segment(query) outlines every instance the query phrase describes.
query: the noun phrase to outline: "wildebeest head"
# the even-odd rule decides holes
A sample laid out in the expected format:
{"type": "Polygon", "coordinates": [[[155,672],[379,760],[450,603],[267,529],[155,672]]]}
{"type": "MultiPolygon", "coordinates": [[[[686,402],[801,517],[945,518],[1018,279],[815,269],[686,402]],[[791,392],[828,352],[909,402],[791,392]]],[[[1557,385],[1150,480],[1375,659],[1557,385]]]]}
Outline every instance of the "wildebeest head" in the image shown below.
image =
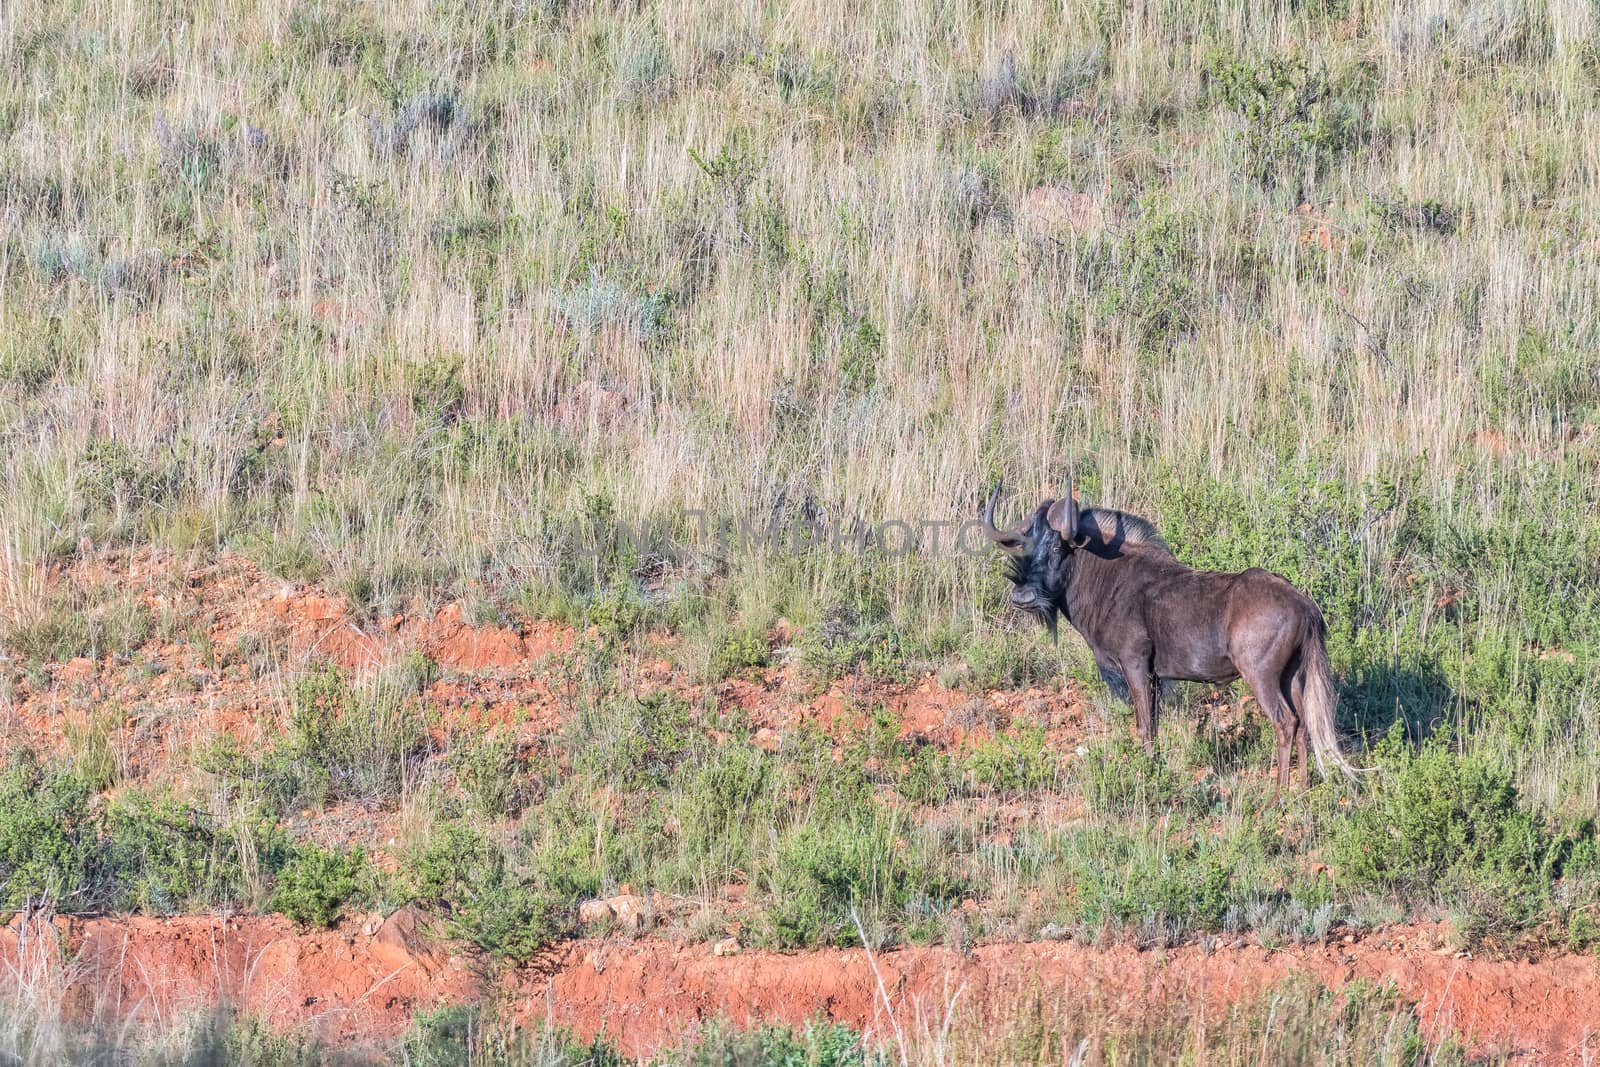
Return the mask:
{"type": "Polygon", "coordinates": [[[986,534],[1009,556],[1007,575],[1014,585],[1009,601],[1013,606],[1038,618],[1055,638],[1068,575],[1066,564],[1071,553],[1085,545],[1087,539],[1079,532],[1079,510],[1073,497],[1070,476],[1061,498],[1042,502],[1027,520],[1009,529],[1002,530],[994,523],[994,510],[1002,491],[998,485],[984,508],[983,523],[986,534]]]}

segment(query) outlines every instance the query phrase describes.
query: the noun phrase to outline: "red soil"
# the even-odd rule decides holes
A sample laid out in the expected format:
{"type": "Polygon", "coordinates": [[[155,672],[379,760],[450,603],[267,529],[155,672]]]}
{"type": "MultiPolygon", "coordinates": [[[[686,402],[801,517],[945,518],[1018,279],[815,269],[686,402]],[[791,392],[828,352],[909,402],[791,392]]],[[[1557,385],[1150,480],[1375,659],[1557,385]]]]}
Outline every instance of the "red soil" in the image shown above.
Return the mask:
{"type": "MultiPolygon", "coordinates": [[[[966,1026],[1005,1027],[1030,997],[1046,1011],[1142,1011],[1165,1003],[1216,1013],[1297,971],[1337,985],[1358,977],[1395,981],[1435,1034],[1451,1029],[1470,1035],[1478,1052],[1509,1051],[1536,1062],[1577,1063],[1600,1052],[1600,959],[1561,956],[1536,963],[1455,958],[1429,928],[1396,928],[1357,944],[1269,952],[1247,945],[1205,952],[1197,945],[1161,952],[1061,943],[982,946],[965,956],[938,949],[905,949],[878,958],[892,1021],[864,951],[713,956],[710,946],[658,939],[566,942],[505,981],[504,993],[523,1020],[547,1013],[586,1036],[603,1030],[631,1053],[644,1053],[707,1017],[798,1021],[820,1015],[886,1035],[894,1028],[938,1030],[950,1003],[966,1026]]],[[[78,562],[51,580],[109,586],[179,620],[186,639],[153,639],[133,655],[46,665],[0,694],[0,743],[64,748],[67,734],[110,706],[126,709],[113,738],[127,785],[182,776],[191,747],[224,730],[248,744],[276,730],[283,703],[280,672],[247,667],[252,643],[279,666],[329,658],[359,673],[419,648],[450,672],[424,695],[440,716],[442,736],[461,718],[515,727],[521,741],[538,745],[572,714],[560,663],[587,638],[571,629],[526,619],[518,626],[468,626],[459,604],[358,623],[336,596],[274,582],[237,556],[187,572],[173,558],[146,554],[78,562]]],[[[306,1026],[341,1044],[382,1042],[403,1030],[416,1010],[491,994],[469,960],[432,947],[405,909],[385,922],[352,922],[336,932],[298,933],[281,918],[93,919],[60,927],[69,967],[55,972],[68,1008],[83,1018],[169,1021],[184,1010],[226,1001],[286,1026],[306,1026]]],[[[909,686],[873,686],[845,680],[816,693],[786,667],[704,687],[672,667],[670,639],[660,639],[624,671],[640,692],[671,687],[692,702],[742,709],[758,744],[779,746],[783,729],[810,721],[842,738],[861,729],[873,704],[888,704],[907,733],[953,748],[1022,720],[1038,722],[1065,759],[1094,728],[1088,707],[1069,686],[984,694],[948,688],[929,677],[909,686]]],[[[315,834],[363,843],[381,863],[390,813],[340,810],[307,814],[315,834]]],[[[0,929],[0,988],[28,983],[20,926],[0,929]]],[[[1066,818],[1043,800],[1021,816],[1066,818]]],[[[723,903],[738,905],[737,886],[723,903]]]]}
{"type": "Polygon", "coordinates": [[[1296,947],[1274,953],[1252,945],[1206,952],[1196,945],[1158,952],[1125,946],[1095,947],[1072,942],[986,945],[964,956],[951,950],[908,948],[876,956],[877,977],[865,950],[828,950],[789,955],[758,953],[719,959],[705,947],[645,941],[627,944],[578,943],[562,946],[547,967],[518,976],[519,998],[528,1016],[544,1013],[586,1035],[601,1027],[629,1054],[646,1055],[697,1021],[725,1015],[737,1022],[772,1021],[795,1022],[820,1016],[850,1024],[888,1040],[898,1028],[906,1034],[937,1034],[953,1009],[955,1021],[999,1036],[1037,1006],[1046,1020],[1084,1009],[1133,1019],[1158,1008],[1181,1006],[1191,1013],[1219,1014],[1297,973],[1336,987],[1357,978],[1393,983],[1415,1004],[1429,1033],[1464,1035],[1478,1054],[1509,1054],[1543,1063],[1577,1063],[1600,1050],[1600,958],[1569,955],[1536,963],[1456,958],[1454,953],[1366,944],[1296,947]]]}
{"type": "Polygon", "coordinates": [[[418,936],[414,910],[403,909],[387,919],[344,930],[301,933],[280,916],[223,918],[188,916],[165,919],[133,917],[25,922],[16,916],[0,933],[0,990],[37,995],[43,987],[57,990],[66,1016],[87,1023],[163,1027],[224,1004],[263,1017],[279,1029],[306,1028],[328,1040],[349,1046],[375,1042],[402,1032],[416,1010],[477,998],[482,983],[464,961],[418,936]]]}
{"type": "MultiPolygon", "coordinates": [[[[1430,1035],[1463,1034],[1476,1054],[1508,1054],[1527,1062],[1580,1064],[1600,1052],[1600,958],[1560,956],[1539,962],[1479,960],[1428,947],[1437,932],[1417,926],[1359,943],[1293,947],[1273,953],[1254,945],[1156,950],[1062,942],[979,946],[966,955],[944,948],[907,948],[870,956],[860,949],[716,956],[708,945],[654,940],[565,942],[502,982],[499,992],[522,1023],[546,1017],[586,1038],[602,1032],[631,1055],[646,1056],[708,1019],[796,1023],[821,1018],[847,1023],[881,1040],[936,1035],[947,1025],[998,1035],[1029,1020],[1082,1019],[1081,1011],[1128,1021],[1165,1008],[1213,1018],[1297,973],[1336,987],[1357,978],[1394,983],[1417,1007],[1430,1035]]],[[[469,961],[416,936],[413,913],[403,910],[380,925],[298,934],[281,918],[98,919],[63,925],[68,1013],[105,1022],[167,1022],[224,1001],[288,1027],[302,1027],[340,1045],[375,1048],[402,1032],[417,1009],[480,998],[490,992],[469,961]]],[[[0,987],[18,981],[20,921],[0,931],[0,987]]]]}

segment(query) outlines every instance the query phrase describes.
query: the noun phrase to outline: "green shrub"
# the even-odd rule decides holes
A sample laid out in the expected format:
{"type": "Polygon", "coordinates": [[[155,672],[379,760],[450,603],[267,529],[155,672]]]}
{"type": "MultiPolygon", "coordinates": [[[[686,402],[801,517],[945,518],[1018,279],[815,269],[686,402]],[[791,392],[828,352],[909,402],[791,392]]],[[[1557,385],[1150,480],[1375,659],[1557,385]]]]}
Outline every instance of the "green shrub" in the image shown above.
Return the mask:
{"type": "Polygon", "coordinates": [[[708,677],[712,680],[719,680],[768,666],[771,658],[765,631],[755,626],[731,630],[725,634],[713,650],[707,669],[708,677]]]}
{"type": "Polygon", "coordinates": [[[278,810],[323,806],[330,798],[388,805],[397,804],[410,768],[420,759],[428,743],[426,717],[414,698],[404,694],[420,685],[416,671],[425,670],[425,663],[404,664],[396,685],[374,685],[370,691],[356,692],[340,669],[327,663],[298,678],[291,692],[289,734],[258,756],[238,761],[240,776],[263,787],[267,798],[278,810]]]}
{"type": "Polygon", "coordinates": [[[587,621],[598,628],[602,634],[613,639],[626,638],[644,626],[648,618],[647,607],[632,576],[624,572],[616,573],[606,586],[589,601],[586,613],[587,621]]]}
{"type": "Polygon", "coordinates": [[[1233,841],[1213,841],[1207,836],[1187,841],[1158,830],[1126,830],[1103,827],[1086,827],[1067,832],[1053,842],[1054,860],[1077,891],[1071,906],[1076,920],[1090,927],[1133,928],[1163,941],[1176,940],[1194,931],[1221,930],[1232,912],[1241,914],[1249,898],[1249,885],[1236,878],[1242,856],[1233,841]]]}
{"type": "Polygon", "coordinates": [[[722,1023],[714,1023],[678,1049],[668,1051],[657,1060],[661,1067],[808,1067],[878,1067],[892,1062],[887,1051],[868,1046],[861,1034],[842,1024],[820,1022],[798,1027],[770,1025],[741,1028],[722,1023]]]}
{"type": "Polygon", "coordinates": [[[1244,172],[1264,187],[1286,182],[1302,200],[1334,161],[1367,135],[1367,110],[1373,90],[1369,72],[1359,68],[1334,77],[1321,67],[1314,68],[1301,56],[1270,57],[1256,64],[1217,55],[1209,59],[1205,69],[1219,100],[1245,120],[1245,134],[1241,141],[1244,172]]]}
{"type": "MultiPolygon", "coordinates": [[[[219,830],[209,816],[169,799],[158,800],[136,793],[123,796],[110,806],[104,816],[98,879],[106,885],[102,892],[112,909],[164,916],[248,900],[248,889],[236,834],[219,830]]],[[[269,871],[281,860],[281,842],[269,827],[247,826],[258,862],[269,871]]]]}
{"type": "Polygon", "coordinates": [[[248,1067],[318,1067],[328,1061],[328,1054],[317,1039],[302,1032],[286,1032],[263,1015],[252,1013],[241,1017],[224,1013],[204,1035],[204,1043],[193,1051],[186,1063],[225,1063],[248,1067]]]}
{"type": "Polygon", "coordinates": [[[1409,748],[1398,722],[1374,752],[1381,770],[1357,808],[1331,826],[1331,854],[1344,886],[1389,892],[1408,900],[1425,895],[1464,903],[1480,933],[1503,933],[1518,929],[1539,917],[1550,904],[1552,886],[1579,841],[1558,831],[1523,802],[1508,775],[1477,754],[1457,754],[1446,736],[1436,734],[1418,752],[1409,748]]]}
{"type": "Polygon", "coordinates": [[[663,691],[635,699],[615,699],[582,705],[568,728],[563,742],[579,772],[628,788],[664,784],[689,747],[693,735],[687,705],[676,695],[663,691]]]}
{"type": "Polygon", "coordinates": [[[277,883],[268,906],[301,926],[329,927],[336,920],[345,904],[360,891],[370,874],[365,854],[357,850],[326,850],[313,844],[303,845],[278,874],[277,883]]]}
{"type": "Polygon", "coordinates": [[[1095,313],[1108,320],[1122,319],[1132,324],[1142,352],[1162,352],[1193,331],[1202,306],[1203,292],[1197,281],[1197,222],[1192,216],[1174,211],[1163,199],[1144,204],[1130,232],[1119,238],[1106,240],[1092,247],[1082,268],[1096,296],[1095,313]]]}
{"type": "Polygon", "coordinates": [[[1047,746],[1043,727],[1024,724],[1010,733],[997,734],[980,742],[966,757],[965,772],[970,789],[980,792],[990,792],[1014,795],[1032,792],[1053,785],[1058,780],[1058,765],[1055,755],[1047,746]]]}
{"type": "Polygon", "coordinates": [[[775,777],[768,754],[748,743],[729,743],[710,751],[700,763],[686,765],[673,790],[673,809],[679,823],[679,844],[682,855],[695,867],[695,876],[708,871],[716,878],[727,878],[733,870],[750,868],[753,844],[760,837],[759,827],[771,825],[778,815],[773,809],[772,787],[775,777]]]}
{"type": "Polygon", "coordinates": [[[18,908],[28,901],[51,900],[62,910],[71,910],[90,889],[97,851],[96,822],[89,809],[90,789],[77,775],[56,773],[40,765],[32,752],[25,750],[11,758],[0,776],[0,908],[18,908]]]}
{"type": "Polygon", "coordinates": [[[497,1013],[493,1005],[468,1004],[447,1006],[418,1012],[400,1042],[400,1061],[412,1067],[456,1067],[460,1065],[539,1065],[543,1067],[626,1067],[636,1062],[625,1057],[600,1034],[587,1042],[576,1039],[568,1031],[543,1023],[530,1032],[497,1013]]]}
{"type": "Polygon", "coordinates": [[[559,932],[562,903],[548,893],[519,879],[510,869],[505,849],[481,830],[454,822],[442,826],[422,849],[407,858],[406,873],[416,896],[444,912],[451,929],[495,958],[513,962],[525,961],[559,932]]]}
{"type": "Polygon", "coordinates": [[[1034,641],[1015,634],[997,634],[976,638],[968,642],[963,650],[963,657],[972,675],[972,687],[979,690],[1010,689],[1023,687],[1050,679],[1055,673],[1055,663],[1034,641]]]}
{"type": "Polygon", "coordinates": [[[515,738],[508,733],[468,732],[460,731],[452,741],[449,752],[449,762],[456,775],[457,783],[475,811],[492,818],[515,814],[525,802],[523,776],[515,738]]]}
{"type": "Polygon", "coordinates": [[[958,883],[939,868],[938,861],[923,854],[909,838],[912,830],[892,814],[870,806],[850,819],[809,821],[793,828],[780,840],[765,876],[760,928],[766,940],[779,947],[856,944],[860,938],[850,911],[853,907],[870,935],[905,921],[914,903],[945,904],[958,893],[958,883]]]}
{"type": "Polygon", "coordinates": [[[857,672],[873,677],[897,680],[905,675],[905,660],[900,633],[888,617],[886,608],[868,608],[842,601],[827,609],[816,627],[805,632],[800,641],[801,663],[807,672],[820,682],[829,682],[857,672]]]}
{"type": "Polygon", "coordinates": [[[240,850],[247,846],[256,870],[269,874],[286,859],[282,835],[267,823],[244,822],[219,829],[207,815],[169,799],[154,799],[141,793],[126,793],[110,804],[95,803],[88,785],[75,773],[40,765],[30,752],[15,756],[0,776],[0,908],[17,907],[29,900],[49,901],[63,911],[117,910],[159,915],[249,902],[250,887],[240,850]]]}
{"type": "Polygon", "coordinates": [[[1203,791],[1200,787],[1187,786],[1161,757],[1147,754],[1142,744],[1124,734],[1090,744],[1086,753],[1075,765],[1076,777],[1090,811],[1103,814],[1124,814],[1174,808],[1198,802],[1203,791]]]}

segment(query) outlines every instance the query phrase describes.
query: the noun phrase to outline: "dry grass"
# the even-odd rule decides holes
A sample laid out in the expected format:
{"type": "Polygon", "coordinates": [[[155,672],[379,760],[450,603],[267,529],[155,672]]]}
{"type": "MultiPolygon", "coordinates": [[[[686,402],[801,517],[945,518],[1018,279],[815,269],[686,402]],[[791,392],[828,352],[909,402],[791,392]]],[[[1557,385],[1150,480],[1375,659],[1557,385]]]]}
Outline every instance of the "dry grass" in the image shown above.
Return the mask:
{"type": "MultiPolygon", "coordinates": [[[[444,597],[603,617],[623,644],[630,610],[681,630],[708,662],[728,633],[787,621],[812,634],[841,603],[901,638],[893,654],[934,667],[996,637],[997,581],[989,566],[930,550],[900,558],[839,552],[719,554],[695,540],[690,517],[960,521],[999,475],[1024,498],[1050,492],[1069,467],[1090,499],[1151,515],[1190,563],[1271,566],[1316,589],[1329,613],[1353,727],[1450,727],[1511,772],[1526,796],[1572,820],[1595,817],[1600,558],[1600,316],[1592,292],[1600,257],[1600,20],[1580,0],[1407,3],[909,5],[738,7],[693,2],[616,10],[595,3],[203,3],[182,12],[127,3],[22,1],[0,24],[0,662],[7,675],[66,647],[50,567],[106,548],[155,546],[197,560],[239,550],[290,581],[323,581],[364,613],[444,597]],[[649,552],[620,551],[608,526],[649,519],[666,531],[649,552]]],[[[434,816],[407,784],[407,833],[425,837],[434,816]]],[[[1056,663],[1087,667],[1070,640],[1056,663]]]]}

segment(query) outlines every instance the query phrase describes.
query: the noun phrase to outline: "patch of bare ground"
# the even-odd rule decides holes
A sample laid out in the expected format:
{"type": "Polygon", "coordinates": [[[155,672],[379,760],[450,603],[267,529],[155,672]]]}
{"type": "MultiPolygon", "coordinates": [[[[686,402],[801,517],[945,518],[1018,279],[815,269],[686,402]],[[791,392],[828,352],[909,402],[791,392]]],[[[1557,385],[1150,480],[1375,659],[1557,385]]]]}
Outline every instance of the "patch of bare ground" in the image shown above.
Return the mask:
{"type": "Polygon", "coordinates": [[[157,1021],[224,1002],[262,1015],[277,1027],[305,1029],[338,1046],[377,1047],[400,1034],[416,1010],[494,995],[524,1025],[547,1019],[587,1037],[603,1033],[629,1055],[646,1056],[708,1020],[796,1023],[819,1018],[845,1023],[879,1039],[972,1027],[999,1037],[1023,1026],[1084,1016],[1129,1020],[1176,1009],[1201,1019],[1216,1017],[1298,974],[1337,988],[1356,980],[1390,984],[1415,1004],[1429,1035],[1462,1035],[1475,1055],[1503,1055],[1527,1063],[1590,1063],[1600,1047],[1600,958],[1566,954],[1534,961],[1476,959],[1448,949],[1434,926],[1396,927],[1358,941],[1271,949],[1241,942],[1151,950],[1070,942],[980,945],[967,952],[912,946],[869,956],[863,948],[778,953],[655,939],[572,940],[553,947],[529,965],[492,982],[467,957],[439,946],[421,929],[411,908],[385,920],[348,921],[338,930],[301,934],[280,918],[106,918],[25,926],[19,918],[0,931],[0,984],[29,972],[18,956],[45,940],[53,946],[67,1015],[100,1022],[157,1021]]]}
{"type": "MultiPolygon", "coordinates": [[[[356,616],[342,598],[326,590],[273,579],[242,557],[231,555],[203,568],[187,569],[170,554],[145,552],[80,561],[52,576],[53,583],[105,587],[132,594],[163,622],[137,650],[42,664],[16,679],[0,708],[0,734],[48,753],[65,749],[69,729],[83,729],[91,716],[111,707],[122,717],[114,727],[121,782],[166,780],[194,745],[226,732],[246,744],[256,744],[280,724],[286,701],[286,679],[306,665],[325,660],[355,673],[381,669],[419,651],[443,670],[421,696],[435,715],[434,733],[442,741],[456,722],[515,728],[519,742],[530,746],[558,731],[576,710],[570,687],[573,660],[589,636],[570,626],[525,617],[497,624],[471,625],[460,602],[366,619],[356,616]]],[[[742,678],[699,684],[657,652],[670,649],[672,638],[654,634],[622,683],[642,693],[668,689],[693,704],[737,711],[764,747],[776,747],[779,731],[808,723],[842,739],[860,730],[874,704],[886,706],[900,719],[902,735],[953,750],[1017,721],[1039,724],[1058,751],[1071,752],[1087,731],[1087,706],[1070,687],[977,693],[943,686],[932,675],[902,686],[846,678],[818,690],[793,667],[773,667],[742,678]]]]}

